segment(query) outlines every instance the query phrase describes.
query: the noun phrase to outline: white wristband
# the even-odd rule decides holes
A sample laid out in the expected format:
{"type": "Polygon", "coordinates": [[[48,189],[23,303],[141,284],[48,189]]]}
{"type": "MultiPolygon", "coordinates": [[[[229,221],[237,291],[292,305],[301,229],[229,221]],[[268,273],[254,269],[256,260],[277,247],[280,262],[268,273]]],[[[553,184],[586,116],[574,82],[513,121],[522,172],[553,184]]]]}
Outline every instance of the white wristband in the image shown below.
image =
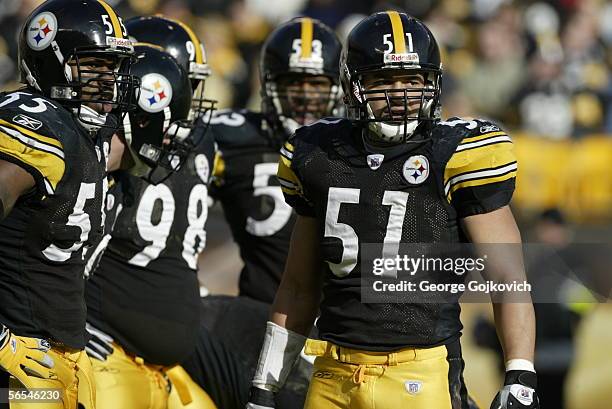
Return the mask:
{"type": "Polygon", "coordinates": [[[530,361],[525,359],[511,359],[506,362],[506,371],[517,370],[535,372],[534,364],[530,361]]]}
{"type": "Polygon", "coordinates": [[[264,340],[260,354],[257,368],[252,383],[253,386],[271,391],[276,392],[283,386],[290,372],[306,341],[306,337],[278,325],[272,322],[268,321],[264,340]]]}

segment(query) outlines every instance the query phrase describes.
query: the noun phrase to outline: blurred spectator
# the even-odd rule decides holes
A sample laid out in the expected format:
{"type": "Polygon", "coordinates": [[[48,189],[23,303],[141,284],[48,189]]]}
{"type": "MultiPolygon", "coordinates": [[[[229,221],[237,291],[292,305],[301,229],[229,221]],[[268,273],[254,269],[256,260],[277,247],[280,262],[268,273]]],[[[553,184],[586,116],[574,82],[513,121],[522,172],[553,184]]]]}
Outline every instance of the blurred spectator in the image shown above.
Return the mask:
{"type": "Polygon", "coordinates": [[[321,21],[331,27],[335,27],[348,15],[352,13],[368,13],[369,9],[365,2],[346,0],[311,0],[303,10],[303,14],[321,21]]]}
{"type": "Polygon", "coordinates": [[[536,315],[536,355],[535,366],[538,373],[538,385],[542,409],[565,409],[565,382],[575,356],[575,339],[576,328],[581,316],[572,309],[572,302],[567,299],[569,288],[574,286],[572,280],[575,276],[572,272],[580,268],[581,261],[579,256],[569,248],[572,238],[572,233],[560,211],[554,207],[541,213],[534,227],[534,241],[546,245],[530,265],[531,274],[529,276],[534,288],[532,295],[535,301],[534,307],[536,315]],[[544,298],[544,293],[556,295],[557,302],[537,302],[539,298],[544,298]]]}
{"type": "Polygon", "coordinates": [[[512,105],[518,109],[518,126],[523,130],[530,133],[557,139],[565,138],[571,135],[574,126],[574,122],[570,92],[562,77],[562,63],[561,57],[553,54],[544,54],[540,49],[534,53],[527,65],[528,75],[528,80],[515,96],[512,105]]]}
{"type": "Polygon", "coordinates": [[[573,92],[572,105],[575,124],[574,134],[579,135],[596,132],[603,128],[604,122],[606,93],[609,87],[609,75],[605,60],[606,54],[599,38],[596,10],[589,7],[585,7],[570,18],[562,33],[562,42],[565,52],[564,71],[565,81],[573,92]]]}
{"type": "Polygon", "coordinates": [[[518,11],[514,7],[505,6],[493,17],[480,24],[477,30],[478,59],[470,71],[463,73],[461,80],[462,89],[470,100],[473,107],[481,115],[494,118],[502,118],[507,110],[512,98],[525,80],[525,67],[523,55],[523,48],[518,11]]]}
{"type": "Polygon", "coordinates": [[[277,25],[301,13],[308,3],[308,0],[244,0],[246,7],[255,15],[261,16],[273,25],[277,25]]]}

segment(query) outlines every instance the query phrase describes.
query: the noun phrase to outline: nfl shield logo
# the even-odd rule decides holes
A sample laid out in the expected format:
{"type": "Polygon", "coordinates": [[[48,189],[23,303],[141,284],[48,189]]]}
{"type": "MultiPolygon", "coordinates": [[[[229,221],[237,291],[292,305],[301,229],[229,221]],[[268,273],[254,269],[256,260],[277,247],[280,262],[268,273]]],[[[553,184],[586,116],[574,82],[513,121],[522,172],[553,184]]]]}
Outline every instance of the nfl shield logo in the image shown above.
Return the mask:
{"type": "Polygon", "coordinates": [[[373,170],[376,170],[381,166],[384,159],[384,155],[382,154],[371,154],[367,156],[367,163],[369,167],[373,170]]]}
{"type": "Polygon", "coordinates": [[[405,381],[405,386],[406,390],[409,394],[414,395],[418,394],[421,390],[422,386],[422,382],[421,381],[413,380],[407,380],[409,381],[405,381]]]}

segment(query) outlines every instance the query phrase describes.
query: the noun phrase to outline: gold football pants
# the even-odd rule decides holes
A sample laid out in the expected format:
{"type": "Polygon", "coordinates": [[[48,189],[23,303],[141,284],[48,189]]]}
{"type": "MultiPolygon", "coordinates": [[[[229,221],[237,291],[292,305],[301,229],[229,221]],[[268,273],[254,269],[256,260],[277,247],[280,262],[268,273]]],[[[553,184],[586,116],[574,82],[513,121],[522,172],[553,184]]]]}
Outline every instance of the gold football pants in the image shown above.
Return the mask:
{"type": "Polygon", "coordinates": [[[98,409],[214,409],[215,405],[207,394],[193,382],[187,373],[179,366],[164,368],[160,366],[147,364],[141,358],[128,355],[118,344],[113,343],[113,353],[104,361],[92,359],[98,409]]]}
{"type": "Polygon", "coordinates": [[[313,374],[304,409],[398,409],[469,409],[470,405],[462,374],[464,365],[461,356],[459,340],[449,345],[425,349],[408,348],[392,352],[373,352],[340,347],[329,342],[308,339],[305,349],[306,354],[316,356],[313,374]]]}
{"type": "MultiPolygon", "coordinates": [[[[54,361],[55,370],[63,373],[58,379],[42,379],[31,377],[35,389],[45,389],[49,391],[49,395],[43,394],[41,400],[27,402],[20,402],[13,399],[10,403],[10,409],[76,409],[80,407],[87,409],[95,409],[95,389],[93,383],[93,373],[90,360],[84,351],[70,351],[57,347],[53,347],[47,352],[54,361]],[[61,400],[53,401],[48,399],[52,394],[51,390],[61,390],[61,400]],[[66,379],[72,378],[69,384],[64,384],[59,378],[66,379]]],[[[14,378],[10,378],[10,385],[11,389],[19,389],[21,384],[14,378]]]]}

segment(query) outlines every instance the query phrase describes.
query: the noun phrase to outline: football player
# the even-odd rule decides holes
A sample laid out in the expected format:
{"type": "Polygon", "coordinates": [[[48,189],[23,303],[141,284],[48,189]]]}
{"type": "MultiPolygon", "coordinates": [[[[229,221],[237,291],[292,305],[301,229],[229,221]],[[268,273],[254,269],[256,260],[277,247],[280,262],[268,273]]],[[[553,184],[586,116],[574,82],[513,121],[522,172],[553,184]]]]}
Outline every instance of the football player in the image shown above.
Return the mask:
{"type": "Polygon", "coordinates": [[[192,109],[189,115],[189,119],[196,119],[207,113],[212,112],[217,101],[205,97],[205,89],[206,79],[212,74],[208,64],[204,45],[190,27],[182,22],[161,15],[133,17],[125,22],[130,38],[162,47],[176,59],[179,64],[188,74],[192,88],[192,109]]]}
{"type": "MultiPolygon", "coordinates": [[[[333,114],[339,103],[339,65],[341,45],[333,31],[318,20],[304,17],[291,20],[273,30],[265,41],[261,51],[260,68],[262,111],[235,110],[219,111],[211,120],[211,129],[221,155],[215,170],[215,181],[211,188],[211,195],[221,203],[235,240],[238,244],[244,265],[239,278],[240,297],[204,296],[199,339],[196,353],[182,364],[196,382],[209,393],[218,406],[226,408],[244,408],[265,329],[266,316],[280,281],[280,273],[284,266],[295,215],[284,201],[279,183],[275,176],[278,166],[279,151],[284,141],[300,126],[310,124],[319,119],[333,114]],[[251,340],[246,345],[244,339],[251,340]]],[[[303,359],[290,380],[291,388],[287,388],[279,398],[279,407],[302,407],[312,366],[303,359]]]]}
{"type": "Polygon", "coordinates": [[[139,60],[132,72],[141,79],[141,91],[137,109],[128,115],[124,130],[135,151],[147,155],[142,163],[151,168],[146,180],[120,171],[113,175],[117,183],[111,191],[113,199],[107,205],[115,208],[117,215],[108,245],[87,285],[88,329],[93,336],[86,349],[92,358],[98,408],[167,408],[171,388],[177,392],[177,407],[215,408],[213,403],[179,367],[169,371],[195,348],[196,328],[199,321],[199,287],[196,268],[198,254],[204,247],[206,238],[204,228],[207,216],[208,185],[214,158],[214,144],[207,132],[207,124],[200,120],[191,130],[189,117],[192,106],[192,88],[188,73],[171,54],[158,45],[135,43],[134,48],[139,60]],[[146,138],[150,141],[166,139],[166,149],[156,149],[148,143],[140,144],[146,138]]]}
{"type": "MultiPolygon", "coordinates": [[[[253,384],[249,408],[274,408],[274,393],[281,388],[292,365],[305,343],[306,352],[317,356],[305,408],[467,408],[470,403],[462,374],[464,365],[459,341],[461,328],[458,302],[438,303],[364,303],[361,299],[361,280],[371,276],[371,269],[362,263],[360,243],[380,243],[385,255],[396,256],[400,243],[457,243],[468,237],[472,243],[520,243],[520,235],[508,205],[513,192],[517,167],[509,136],[488,121],[455,119],[439,121],[441,60],[436,40],[424,24],[406,14],[391,11],[372,14],[357,25],[349,34],[341,59],[341,79],[351,119],[326,119],[300,129],[284,145],[278,175],[286,200],[298,213],[286,265],[273,307],[253,384]],[[319,309],[319,339],[305,341],[319,309]]],[[[491,408],[537,408],[536,378],[533,366],[534,316],[531,303],[494,303],[497,328],[507,361],[505,384],[491,408]]],[[[495,263],[494,268],[508,277],[525,277],[520,263],[503,265],[495,263]]],[[[443,278],[429,274],[425,279],[434,281],[443,278]]]]}
{"type": "MultiPolygon", "coordinates": [[[[44,406],[53,409],[77,407],[77,400],[83,407],[94,407],[94,395],[90,362],[83,350],[86,343],[83,269],[85,253],[100,240],[104,221],[104,201],[107,189],[106,177],[111,137],[119,123],[111,111],[122,116],[129,107],[137,82],[128,72],[133,60],[133,51],[120,18],[110,6],[101,0],[50,0],[37,7],[27,18],[21,30],[19,42],[19,65],[25,88],[0,95],[0,300],[0,378],[5,379],[8,372],[12,387],[45,388],[59,392],[59,396],[48,396],[44,406]]],[[[12,401],[11,408],[41,406],[31,403],[12,401]]]]}
{"type": "Polygon", "coordinates": [[[281,189],[275,176],[278,165],[279,150],[286,138],[300,126],[309,124],[333,113],[339,102],[340,92],[338,67],[341,49],[341,45],[334,32],[320,21],[309,18],[296,18],[276,28],[267,38],[262,48],[260,62],[262,112],[240,111],[219,111],[211,120],[211,127],[221,155],[220,166],[215,168],[215,182],[211,190],[211,196],[220,202],[234,238],[239,245],[244,267],[240,273],[239,294],[270,304],[273,300],[288,251],[288,244],[295,216],[290,207],[284,202],[281,189]]]}

